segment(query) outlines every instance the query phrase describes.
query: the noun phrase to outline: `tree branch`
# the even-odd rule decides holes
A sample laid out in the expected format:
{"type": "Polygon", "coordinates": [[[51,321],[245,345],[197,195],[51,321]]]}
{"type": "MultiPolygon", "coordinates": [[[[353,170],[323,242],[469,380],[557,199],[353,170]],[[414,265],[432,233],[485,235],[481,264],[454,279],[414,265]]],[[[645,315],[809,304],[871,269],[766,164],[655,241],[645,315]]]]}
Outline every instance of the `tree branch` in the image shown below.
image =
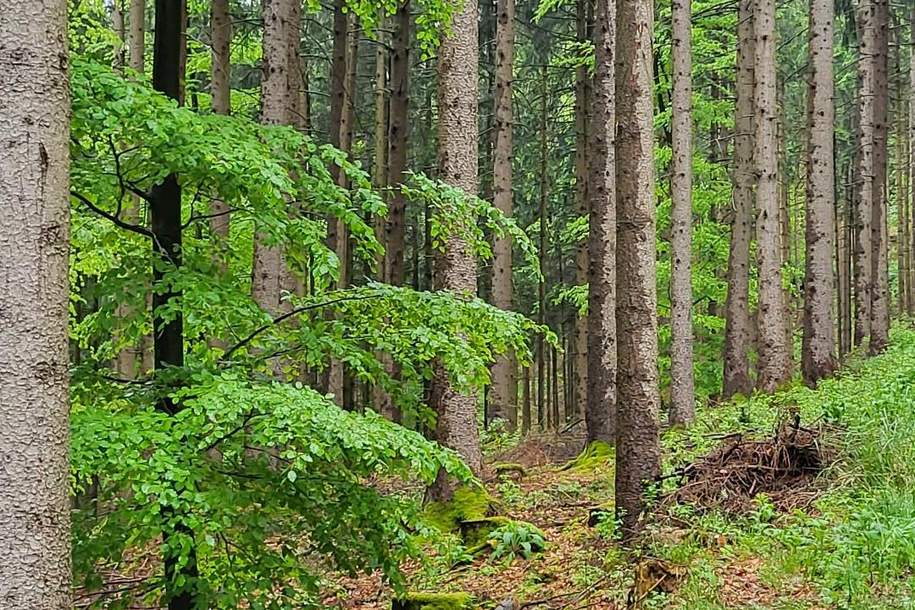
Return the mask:
{"type": "Polygon", "coordinates": [[[144,227],[126,222],[116,215],[110,213],[97,206],[84,196],[76,191],[71,190],[70,195],[74,197],[85,205],[85,206],[98,215],[108,220],[120,228],[148,237],[152,237],[153,233],[144,227]]]}

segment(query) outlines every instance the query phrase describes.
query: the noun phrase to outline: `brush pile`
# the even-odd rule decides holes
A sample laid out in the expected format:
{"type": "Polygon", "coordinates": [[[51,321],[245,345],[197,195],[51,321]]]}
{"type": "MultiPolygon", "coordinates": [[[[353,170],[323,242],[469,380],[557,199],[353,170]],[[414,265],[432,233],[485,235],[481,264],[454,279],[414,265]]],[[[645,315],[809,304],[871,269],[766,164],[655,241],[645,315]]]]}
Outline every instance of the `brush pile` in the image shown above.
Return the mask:
{"type": "Polygon", "coordinates": [[[718,509],[733,513],[744,513],[754,510],[754,498],[764,493],[777,509],[785,512],[808,507],[818,495],[815,483],[816,476],[832,461],[830,453],[821,443],[821,430],[808,429],[797,425],[782,425],[774,437],[760,440],[748,438],[741,434],[726,436],[716,449],[705,457],[678,472],[681,482],[680,487],[666,498],[669,504],[690,504],[701,509],[718,509]]]}

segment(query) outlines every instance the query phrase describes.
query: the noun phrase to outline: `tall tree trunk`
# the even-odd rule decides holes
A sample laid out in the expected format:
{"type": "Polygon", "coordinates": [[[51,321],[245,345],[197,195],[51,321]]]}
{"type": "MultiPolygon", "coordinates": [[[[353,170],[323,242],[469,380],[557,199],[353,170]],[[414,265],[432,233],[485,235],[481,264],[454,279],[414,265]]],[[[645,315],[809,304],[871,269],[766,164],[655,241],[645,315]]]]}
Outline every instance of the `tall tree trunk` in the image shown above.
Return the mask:
{"type": "MultiPolygon", "coordinates": [[[[576,213],[583,217],[588,215],[590,194],[589,189],[589,162],[588,139],[590,127],[589,115],[591,102],[591,83],[587,66],[581,65],[576,70],[575,93],[575,127],[576,213]]],[[[584,419],[586,409],[588,392],[588,319],[586,315],[576,315],[574,333],[574,358],[570,358],[572,374],[570,386],[570,404],[578,416],[584,419]]],[[[586,43],[590,37],[589,14],[592,4],[591,0],[577,0],[577,39],[586,43]]],[[[580,286],[588,283],[588,241],[583,239],[576,249],[576,284],[580,286]]]]}
{"type": "Polygon", "coordinates": [[[522,373],[522,415],[521,430],[524,435],[528,434],[531,429],[531,389],[530,366],[524,366],[522,373]]]}
{"type": "Polygon", "coordinates": [[[614,0],[596,0],[594,29],[595,61],[589,148],[589,226],[588,249],[589,302],[587,332],[588,351],[587,372],[588,389],[585,416],[588,442],[598,441],[616,443],[617,396],[616,283],[616,175],[615,171],[616,135],[614,54],[616,46],[616,4],[614,0]]]}
{"type": "MultiPolygon", "coordinates": [[[[541,69],[540,113],[539,126],[540,153],[539,182],[539,257],[540,277],[538,283],[538,299],[537,320],[540,325],[546,325],[546,287],[548,239],[547,227],[548,223],[547,208],[549,193],[548,154],[548,99],[549,87],[547,66],[545,62],[541,69]]],[[[543,334],[537,334],[536,343],[538,370],[537,382],[538,412],[542,430],[548,419],[546,392],[546,354],[543,334]]]]}
{"type": "Polygon", "coordinates": [[[808,145],[805,250],[805,267],[802,372],[804,381],[813,388],[819,380],[832,374],[836,368],[834,327],[832,314],[834,283],[832,255],[834,246],[835,206],[834,126],[835,122],[833,64],[833,38],[834,0],[812,0],[810,7],[809,50],[810,74],[808,92],[808,145]]]}
{"type": "MultiPolygon", "coordinates": [[[[169,610],[190,610],[196,606],[197,561],[193,530],[174,509],[163,508],[163,520],[166,524],[177,516],[176,523],[173,527],[166,526],[163,531],[164,567],[166,583],[166,595],[169,610]],[[182,548],[187,548],[186,556],[182,556],[182,548]]],[[[181,188],[176,175],[172,174],[151,189],[148,197],[153,250],[155,259],[152,269],[154,282],[159,285],[164,275],[164,263],[171,267],[180,268],[182,260],[181,188]]],[[[155,0],[155,30],[153,64],[153,88],[180,103],[182,76],[181,65],[183,32],[185,20],[184,3],[180,0],[155,0]]],[[[157,372],[184,366],[183,319],[180,311],[165,318],[162,313],[172,299],[179,298],[180,293],[153,291],[154,366],[157,372]]],[[[157,409],[172,416],[181,408],[165,395],[157,404],[157,409]]]]}
{"type": "Polygon", "coordinates": [[[907,173],[908,155],[907,148],[907,107],[905,74],[902,61],[902,50],[904,43],[901,20],[894,19],[895,43],[894,61],[896,106],[895,111],[895,191],[897,214],[897,266],[898,288],[898,314],[904,316],[908,308],[908,259],[909,225],[907,173]]]}
{"type": "Polygon", "coordinates": [[[695,386],[693,368],[692,288],[691,258],[692,233],[692,85],[691,0],[674,0],[672,10],[672,56],[673,70],[672,117],[671,218],[672,226],[671,249],[672,266],[671,273],[671,400],[670,421],[674,424],[687,424],[695,418],[695,386]]]}
{"type": "Polygon", "coordinates": [[[391,85],[389,149],[388,184],[393,187],[386,226],[386,244],[388,252],[386,258],[386,281],[394,285],[400,285],[404,283],[405,221],[406,203],[399,187],[404,179],[404,174],[407,168],[407,153],[409,129],[409,82],[410,4],[409,0],[404,0],[398,9],[395,19],[395,27],[391,60],[391,85]]]}
{"type": "Polygon", "coordinates": [[[38,610],[68,610],[71,606],[69,470],[68,451],[68,364],[67,331],[69,292],[67,267],[69,238],[68,165],[69,106],[66,2],[0,1],[0,204],[5,213],[0,216],[0,310],[4,319],[0,339],[0,465],[0,588],[3,608],[38,610]]]}
{"type": "MultiPolygon", "coordinates": [[[[909,101],[909,122],[908,127],[909,131],[907,140],[909,155],[908,160],[909,168],[909,188],[906,196],[909,202],[910,216],[909,220],[908,261],[907,267],[909,271],[908,282],[908,315],[915,315],[915,103],[911,103],[915,95],[915,52],[910,52],[909,81],[908,97],[909,101]]],[[[915,49],[915,5],[912,5],[909,24],[910,42],[915,49]]]]}
{"type": "Polygon", "coordinates": [[[759,350],[759,374],[758,385],[764,392],[772,392],[791,378],[791,354],[788,339],[789,323],[786,296],[782,286],[781,268],[783,264],[779,228],[780,203],[778,189],[777,96],[775,54],[776,42],[775,19],[775,0],[757,0],[755,7],[755,29],[756,131],[755,154],[758,179],[756,192],[757,198],[757,229],[759,280],[759,301],[758,330],[760,339],[759,350]]]}
{"type": "Polygon", "coordinates": [[[875,79],[876,25],[875,4],[873,0],[863,0],[857,10],[857,21],[859,46],[858,69],[858,145],[856,149],[856,181],[854,236],[855,240],[854,257],[855,311],[854,345],[861,345],[870,335],[871,308],[873,287],[872,240],[871,228],[876,187],[873,170],[874,166],[875,133],[874,112],[875,79]]]}
{"type": "MultiPolygon", "coordinates": [[[[211,11],[212,69],[211,87],[212,107],[213,112],[217,114],[228,115],[230,111],[230,47],[232,36],[232,23],[229,8],[229,0],[213,0],[211,11]]],[[[215,200],[212,205],[211,231],[222,240],[228,239],[229,229],[229,208],[223,201],[215,200]]]]}
{"type": "Polygon", "coordinates": [[[130,0],[128,41],[129,51],[129,67],[140,74],[144,73],[145,57],[145,11],[146,5],[145,0],[130,0]]]}
{"type": "Polygon", "coordinates": [[[652,43],[653,21],[653,3],[649,0],[618,0],[616,84],[617,151],[616,164],[617,210],[616,274],[618,295],[616,313],[618,344],[616,491],[616,506],[624,538],[630,538],[638,531],[646,503],[645,492],[660,474],[658,359],[656,275],[655,191],[654,173],[652,43]]]}
{"type": "Polygon", "coordinates": [[[874,0],[876,24],[875,30],[876,44],[874,60],[875,64],[875,94],[873,99],[874,121],[874,143],[873,168],[874,183],[871,231],[871,255],[873,287],[871,309],[871,335],[868,352],[875,354],[882,352],[888,345],[889,326],[888,237],[887,217],[888,201],[887,176],[888,146],[888,102],[889,98],[888,75],[889,6],[888,0],[874,0]]]}
{"type": "Polygon", "coordinates": [[[124,14],[121,4],[119,0],[114,0],[111,5],[110,10],[113,31],[118,38],[118,42],[115,48],[113,66],[116,71],[122,72],[126,62],[126,48],[127,34],[124,14]]]}
{"type": "MultiPolygon", "coordinates": [[[[387,187],[389,146],[388,139],[389,132],[388,113],[388,36],[386,32],[388,26],[383,9],[379,13],[379,22],[375,44],[374,105],[374,116],[372,181],[376,189],[383,190],[387,187]]],[[[385,229],[385,216],[378,215],[373,219],[376,238],[384,245],[385,229]]],[[[381,254],[376,262],[378,278],[382,282],[386,280],[385,267],[385,254],[381,254]]]]}
{"type": "MultiPolygon", "coordinates": [[[[493,201],[495,206],[507,217],[513,216],[513,107],[512,103],[513,85],[515,1],[511,0],[498,0],[496,10],[496,50],[494,117],[493,179],[493,201]]],[[[514,430],[517,423],[517,388],[514,379],[516,372],[516,362],[511,353],[497,359],[492,368],[492,384],[489,395],[492,416],[504,420],[508,430],[514,430]]],[[[513,310],[512,240],[506,236],[494,238],[493,252],[492,303],[501,309],[513,310]]]]}
{"type": "Polygon", "coordinates": [[[748,395],[752,389],[749,366],[749,353],[752,332],[749,305],[749,275],[751,230],[755,176],[753,161],[755,134],[755,105],[753,97],[755,82],[755,55],[754,0],[738,0],[738,36],[736,93],[734,165],[732,174],[734,211],[731,229],[727,275],[728,290],[726,299],[723,383],[723,396],[728,399],[738,393],[748,395]]]}
{"type": "MultiPolygon", "coordinates": [[[[463,190],[470,196],[476,196],[478,188],[478,110],[478,57],[477,0],[466,0],[439,48],[438,116],[439,178],[445,182],[463,190]]],[[[482,457],[476,421],[477,402],[475,394],[462,394],[453,387],[441,363],[436,363],[430,390],[430,402],[438,416],[436,434],[437,442],[457,451],[476,475],[482,469],[482,457]]],[[[444,251],[437,257],[435,279],[440,289],[450,291],[462,298],[473,297],[476,289],[476,261],[466,242],[458,234],[446,237],[444,251]]],[[[440,471],[437,481],[430,490],[430,497],[437,500],[449,500],[453,494],[454,486],[444,471],[440,471]]]]}

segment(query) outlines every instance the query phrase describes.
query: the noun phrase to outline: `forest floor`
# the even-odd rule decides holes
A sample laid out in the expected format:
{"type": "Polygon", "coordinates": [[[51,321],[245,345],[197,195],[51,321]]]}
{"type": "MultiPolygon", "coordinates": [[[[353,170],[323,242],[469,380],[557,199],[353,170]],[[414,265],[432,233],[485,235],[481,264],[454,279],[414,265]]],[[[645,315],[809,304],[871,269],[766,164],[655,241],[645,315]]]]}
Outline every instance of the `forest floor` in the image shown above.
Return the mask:
{"type": "MultiPolygon", "coordinates": [[[[429,559],[406,566],[409,591],[471,593],[474,608],[602,610],[637,608],[814,610],[832,608],[915,609],[915,332],[897,329],[891,349],[884,356],[850,363],[839,378],[825,382],[816,392],[797,386],[771,397],[754,397],[704,409],[689,430],[667,430],[663,437],[664,479],[659,490],[659,506],[635,552],[624,550],[616,540],[613,513],[613,450],[597,451],[575,459],[584,441],[576,436],[539,436],[513,446],[511,438],[490,437],[486,486],[498,515],[537,526],[546,538],[546,549],[527,558],[498,556],[494,545],[470,558],[455,535],[429,544],[429,559]],[[525,469],[494,472],[494,464],[518,463],[525,469]]],[[[341,581],[324,602],[327,607],[388,610],[392,593],[375,574],[341,581]]]]}

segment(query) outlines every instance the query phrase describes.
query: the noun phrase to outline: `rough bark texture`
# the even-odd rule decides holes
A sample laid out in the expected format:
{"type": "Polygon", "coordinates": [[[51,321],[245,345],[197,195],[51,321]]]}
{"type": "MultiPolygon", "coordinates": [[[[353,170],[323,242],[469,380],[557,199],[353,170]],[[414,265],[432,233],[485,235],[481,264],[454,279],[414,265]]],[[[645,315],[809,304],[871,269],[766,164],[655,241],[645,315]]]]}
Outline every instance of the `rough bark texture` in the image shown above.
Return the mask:
{"type": "Polygon", "coordinates": [[[654,174],[652,42],[653,6],[651,0],[620,0],[618,4],[618,24],[616,74],[617,155],[616,160],[617,212],[616,276],[617,282],[616,324],[618,336],[616,491],[616,506],[624,537],[629,538],[640,529],[640,519],[646,506],[645,490],[660,474],[658,360],[656,277],[655,182],[654,174]]]}
{"type": "Polygon", "coordinates": [[[671,396],[670,421],[674,424],[685,424],[693,420],[695,415],[695,385],[693,369],[692,290],[691,259],[692,231],[692,85],[691,0],[674,0],[672,7],[672,53],[673,75],[672,106],[672,165],[671,169],[672,223],[671,248],[672,265],[671,274],[671,396]]]}
{"type": "MultiPolygon", "coordinates": [[[[270,125],[288,125],[290,101],[288,41],[292,15],[291,0],[263,0],[264,35],[263,40],[263,72],[261,84],[261,122],[270,125]]],[[[284,263],[282,248],[264,243],[264,237],[259,233],[255,238],[252,274],[252,296],[256,303],[266,311],[274,315],[279,313],[284,263]]]]}
{"type": "Polygon", "coordinates": [[[729,398],[738,393],[748,395],[752,389],[749,366],[749,354],[752,332],[749,305],[749,274],[751,230],[755,174],[753,158],[755,135],[755,106],[753,97],[755,78],[755,46],[753,0],[738,0],[738,37],[736,91],[734,163],[732,174],[733,188],[733,213],[727,275],[728,288],[725,309],[725,330],[723,384],[723,397],[729,398]]]}
{"type": "Polygon", "coordinates": [[[875,44],[875,8],[873,0],[862,0],[857,10],[857,19],[859,50],[858,71],[858,145],[856,149],[856,183],[854,225],[854,277],[855,299],[854,344],[860,346],[870,335],[870,313],[873,287],[872,278],[872,221],[875,187],[873,168],[874,146],[875,44]]]}
{"type": "MultiPolygon", "coordinates": [[[[588,215],[589,205],[589,160],[588,141],[590,128],[591,80],[586,66],[578,66],[576,73],[575,93],[576,149],[575,161],[576,181],[576,213],[583,217],[588,215]]],[[[575,319],[574,336],[574,357],[570,358],[572,365],[570,403],[576,417],[585,418],[588,392],[588,321],[587,315],[577,315],[575,319]]],[[[589,41],[590,31],[589,22],[591,2],[587,0],[577,0],[577,38],[584,42],[589,41]]],[[[584,285],[588,283],[588,240],[582,240],[576,250],[576,285],[584,285]]]]}
{"type": "MultiPolygon", "coordinates": [[[[439,149],[438,170],[440,179],[475,196],[478,189],[478,40],[476,0],[465,0],[439,50],[438,85],[438,141],[439,149]]],[[[482,465],[482,458],[476,422],[477,399],[473,394],[462,394],[453,388],[441,364],[436,364],[430,390],[430,402],[438,415],[436,437],[438,442],[457,451],[472,470],[479,475],[482,465]]],[[[450,291],[463,297],[473,296],[477,287],[476,262],[465,241],[458,234],[447,237],[444,251],[437,256],[435,278],[439,289],[450,291]]],[[[430,497],[439,500],[449,499],[453,493],[453,483],[443,470],[430,491],[430,497]]]]}
{"type": "MultiPolygon", "coordinates": [[[[230,44],[232,36],[232,24],[229,9],[229,0],[213,0],[211,18],[212,62],[211,97],[212,109],[214,113],[226,115],[230,114],[230,44]]],[[[213,201],[211,213],[215,215],[211,220],[211,229],[215,235],[223,239],[228,238],[229,228],[229,212],[228,207],[223,201],[213,201]]]]}
{"type": "Polygon", "coordinates": [[[391,89],[390,114],[388,184],[394,187],[389,205],[389,213],[386,225],[386,282],[395,285],[402,285],[404,281],[405,223],[406,202],[398,186],[402,183],[407,165],[409,122],[409,70],[410,58],[409,54],[410,32],[410,2],[407,0],[400,5],[395,18],[396,25],[393,38],[393,48],[391,58],[391,89]]]}
{"type": "Polygon", "coordinates": [[[810,73],[808,93],[808,145],[806,219],[805,235],[806,241],[802,370],[804,381],[813,388],[820,379],[831,375],[836,368],[834,327],[832,313],[834,292],[833,253],[834,246],[835,206],[834,127],[835,121],[833,67],[833,35],[834,5],[832,0],[812,0],[810,7],[809,50],[810,73]]]}
{"type": "Polygon", "coordinates": [[[597,0],[594,25],[595,69],[592,93],[592,105],[589,150],[589,234],[588,241],[589,305],[587,331],[588,351],[586,421],[588,442],[599,440],[613,444],[616,439],[616,387],[617,355],[616,330],[616,187],[615,158],[616,144],[614,59],[616,30],[616,8],[614,0],[597,0]]]}
{"type": "Polygon", "coordinates": [[[871,233],[871,256],[873,289],[872,293],[869,352],[876,355],[888,346],[889,324],[888,248],[889,250],[887,219],[888,200],[887,177],[888,153],[888,102],[889,98],[888,75],[889,7],[888,0],[874,0],[876,21],[875,28],[875,87],[873,108],[874,112],[874,141],[873,170],[874,182],[871,233]]]}
{"type": "MultiPolygon", "coordinates": [[[[494,117],[493,180],[493,203],[507,217],[513,216],[512,164],[513,154],[513,126],[512,87],[515,36],[514,32],[515,0],[498,0],[496,11],[496,55],[494,117]]],[[[492,368],[492,385],[488,396],[491,407],[491,415],[505,420],[508,430],[514,430],[517,422],[517,389],[514,381],[516,366],[514,357],[510,353],[497,359],[492,368]]],[[[495,238],[493,246],[492,304],[504,310],[511,310],[513,305],[512,256],[512,241],[508,236],[495,238]]]]}
{"type": "Polygon", "coordinates": [[[757,0],[755,6],[755,29],[756,131],[755,156],[758,179],[757,186],[757,234],[759,277],[759,309],[758,320],[759,344],[759,368],[758,387],[766,392],[772,392],[791,378],[791,355],[788,340],[789,319],[786,296],[782,286],[781,268],[783,264],[779,221],[780,207],[778,187],[777,97],[775,54],[776,43],[775,22],[775,0],[757,0]]]}
{"type": "Polygon", "coordinates": [[[68,478],[68,353],[67,349],[68,289],[68,145],[69,115],[66,1],[40,2],[1,0],[0,5],[0,207],[5,211],[0,218],[0,379],[0,546],[0,608],[39,610],[67,610],[71,607],[68,478]]]}
{"type": "MultiPolygon", "coordinates": [[[[915,53],[910,53],[909,78],[909,86],[908,97],[910,101],[909,106],[908,142],[909,156],[909,189],[907,195],[910,202],[910,213],[908,251],[908,295],[909,315],[915,314],[915,103],[911,103],[915,96],[915,53]]],[[[910,17],[910,32],[912,32],[910,41],[915,46],[915,5],[912,5],[910,17]]]]}

